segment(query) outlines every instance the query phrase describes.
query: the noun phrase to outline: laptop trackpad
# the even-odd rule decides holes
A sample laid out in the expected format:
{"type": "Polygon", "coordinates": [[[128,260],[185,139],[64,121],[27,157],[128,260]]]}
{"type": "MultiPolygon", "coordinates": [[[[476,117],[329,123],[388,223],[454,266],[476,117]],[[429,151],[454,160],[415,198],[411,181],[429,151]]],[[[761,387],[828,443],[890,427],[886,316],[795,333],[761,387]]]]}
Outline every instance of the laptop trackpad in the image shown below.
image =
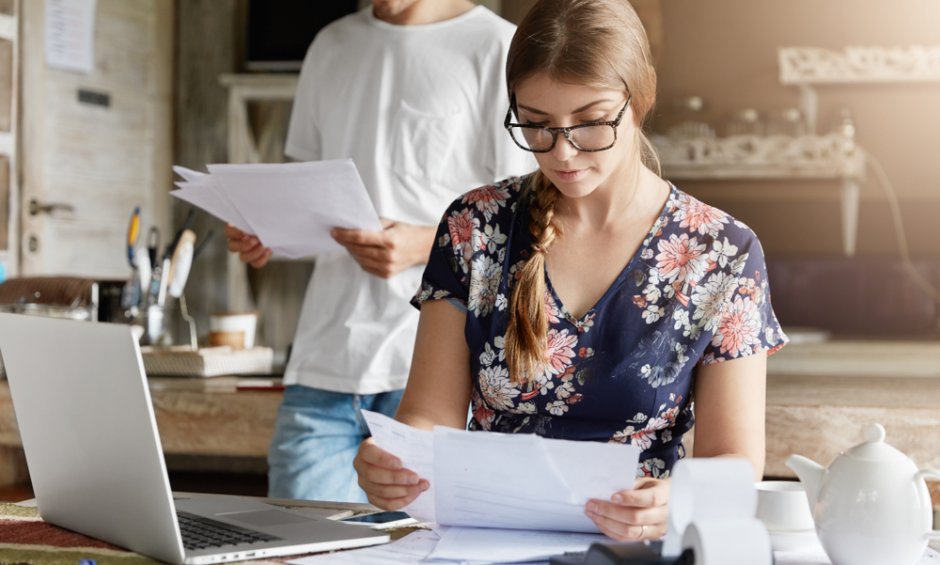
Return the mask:
{"type": "Polygon", "coordinates": [[[311,522],[311,518],[306,517],[280,510],[274,509],[270,510],[265,510],[238,512],[218,513],[216,516],[239,522],[257,527],[268,527],[311,522]]]}

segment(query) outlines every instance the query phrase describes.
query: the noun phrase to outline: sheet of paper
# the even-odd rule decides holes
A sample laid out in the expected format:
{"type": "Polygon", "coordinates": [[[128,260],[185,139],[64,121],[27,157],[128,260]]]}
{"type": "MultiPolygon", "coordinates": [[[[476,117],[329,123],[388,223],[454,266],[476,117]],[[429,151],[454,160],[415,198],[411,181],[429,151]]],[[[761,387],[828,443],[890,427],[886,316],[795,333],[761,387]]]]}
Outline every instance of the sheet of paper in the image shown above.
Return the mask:
{"type": "Polygon", "coordinates": [[[430,488],[419,495],[417,499],[403,509],[416,519],[423,522],[435,522],[435,490],[433,433],[428,431],[416,429],[379,413],[362,410],[363,417],[366,421],[373,439],[379,447],[397,456],[405,466],[430,482],[430,488]]]}
{"type": "Polygon", "coordinates": [[[174,191],[173,195],[189,202],[259,238],[263,245],[271,248],[275,256],[294,259],[343,250],[330,235],[330,230],[335,227],[381,231],[383,226],[351,159],[298,163],[256,164],[208,164],[209,175],[183,168],[174,168],[186,180],[181,193],[174,191]],[[191,194],[188,190],[206,187],[208,181],[215,190],[215,194],[191,194]]]}
{"type": "Polygon", "coordinates": [[[45,0],[44,34],[46,65],[52,68],[85,73],[91,73],[94,69],[94,40],[96,0],[45,0]]]}
{"type": "Polygon", "coordinates": [[[607,540],[606,536],[594,534],[459,527],[441,527],[434,530],[440,535],[440,539],[428,558],[432,560],[446,560],[462,562],[499,563],[529,562],[539,560],[546,560],[550,557],[568,552],[585,552],[592,543],[607,540]]]}
{"type": "Polygon", "coordinates": [[[573,491],[573,487],[559,471],[560,466],[583,493],[588,490],[575,476],[575,467],[582,470],[591,469],[591,477],[598,483],[589,490],[596,496],[607,498],[617,491],[632,488],[640,451],[633,446],[599,443],[592,448],[578,449],[571,446],[572,442],[545,439],[533,434],[506,434],[473,432],[444,428],[435,428],[436,517],[439,524],[446,525],[582,532],[598,532],[597,527],[584,513],[585,497],[573,491]],[[575,461],[565,461],[573,452],[582,458],[575,461]]]}
{"type": "Polygon", "coordinates": [[[433,521],[441,525],[596,533],[598,528],[584,513],[584,504],[588,497],[607,498],[617,491],[633,488],[640,450],[633,445],[597,443],[592,446],[571,445],[579,442],[546,439],[532,434],[508,434],[472,432],[437,426],[432,435],[375,413],[363,411],[377,445],[403,459],[404,465],[431,481],[432,488],[420,496],[407,511],[420,520],[433,521]]]}
{"type": "Polygon", "coordinates": [[[250,233],[255,233],[247,222],[229,200],[217,190],[209,179],[204,180],[184,181],[175,183],[181,190],[170,191],[171,195],[192,204],[225,222],[230,223],[242,231],[250,233]]]}
{"type": "Polygon", "coordinates": [[[207,173],[190,169],[189,168],[177,165],[172,166],[172,171],[187,181],[197,181],[207,176],[207,173]]]}
{"type": "Polygon", "coordinates": [[[398,540],[387,544],[360,549],[322,554],[289,561],[287,563],[294,565],[386,565],[409,564],[423,562],[430,554],[438,542],[439,536],[435,532],[427,530],[417,530],[398,540]]]}

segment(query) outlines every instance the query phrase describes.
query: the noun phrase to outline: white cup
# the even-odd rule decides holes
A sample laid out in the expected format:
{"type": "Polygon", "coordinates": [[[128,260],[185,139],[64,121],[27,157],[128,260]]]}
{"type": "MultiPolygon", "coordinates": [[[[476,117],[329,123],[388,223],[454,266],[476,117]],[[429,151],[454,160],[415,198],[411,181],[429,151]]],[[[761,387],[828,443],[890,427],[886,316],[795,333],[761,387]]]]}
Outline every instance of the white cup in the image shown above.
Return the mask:
{"type": "Polygon", "coordinates": [[[210,324],[209,341],[210,345],[227,345],[237,349],[254,347],[255,337],[258,318],[257,312],[218,312],[210,315],[210,324]]]}
{"type": "Polygon", "coordinates": [[[800,532],[814,529],[815,525],[807,497],[804,489],[800,483],[795,481],[761,481],[756,484],[758,499],[757,518],[762,521],[770,532],[800,532]]]}

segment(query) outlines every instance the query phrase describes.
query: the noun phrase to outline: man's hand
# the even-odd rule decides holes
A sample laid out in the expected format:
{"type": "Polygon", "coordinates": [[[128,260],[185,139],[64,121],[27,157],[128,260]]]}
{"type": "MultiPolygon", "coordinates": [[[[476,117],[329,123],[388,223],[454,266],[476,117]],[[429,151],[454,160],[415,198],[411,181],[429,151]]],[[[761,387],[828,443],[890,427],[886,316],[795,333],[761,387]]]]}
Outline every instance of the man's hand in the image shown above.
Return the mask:
{"type": "Polygon", "coordinates": [[[225,233],[227,240],[227,247],[230,252],[238,253],[240,260],[256,268],[261,268],[266,264],[270,258],[272,253],[271,249],[263,246],[257,238],[238,229],[231,224],[227,224],[225,228],[225,233]]]}
{"type": "Polygon", "coordinates": [[[332,237],[349,252],[364,271],[381,278],[390,278],[412,266],[426,263],[435,236],[435,228],[390,221],[382,219],[384,230],[380,232],[364,230],[334,228],[331,232],[332,237]]]}

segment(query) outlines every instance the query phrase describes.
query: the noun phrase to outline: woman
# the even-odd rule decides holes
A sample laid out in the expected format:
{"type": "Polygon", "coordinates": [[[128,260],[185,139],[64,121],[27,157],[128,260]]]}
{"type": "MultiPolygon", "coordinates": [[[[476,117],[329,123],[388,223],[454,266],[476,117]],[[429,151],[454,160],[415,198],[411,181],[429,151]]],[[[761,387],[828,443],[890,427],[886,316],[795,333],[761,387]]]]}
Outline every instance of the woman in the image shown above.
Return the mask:
{"type": "MultiPolygon", "coordinates": [[[[645,32],[627,0],[540,0],[516,30],[508,56],[507,80],[511,101],[506,126],[516,143],[536,156],[540,169],[533,175],[474,190],[455,202],[445,214],[415,303],[421,311],[412,371],[396,418],[415,427],[464,426],[468,403],[473,407],[470,429],[541,435],[554,438],[632,443],[643,450],[636,489],[586,503],[585,512],[607,536],[622,540],[659,538],[665,531],[671,467],[683,455],[682,436],[695,422],[695,457],[746,457],[760,478],[764,461],[764,397],[767,355],[787,342],[770,307],[762,249],[752,230],[721,211],[701,203],[660,178],[655,155],[640,127],[654,103],[656,81],[645,32]]],[[[361,485],[375,505],[391,509],[403,507],[429,486],[427,482],[370,441],[363,444],[355,463],[361,485]]]]}

